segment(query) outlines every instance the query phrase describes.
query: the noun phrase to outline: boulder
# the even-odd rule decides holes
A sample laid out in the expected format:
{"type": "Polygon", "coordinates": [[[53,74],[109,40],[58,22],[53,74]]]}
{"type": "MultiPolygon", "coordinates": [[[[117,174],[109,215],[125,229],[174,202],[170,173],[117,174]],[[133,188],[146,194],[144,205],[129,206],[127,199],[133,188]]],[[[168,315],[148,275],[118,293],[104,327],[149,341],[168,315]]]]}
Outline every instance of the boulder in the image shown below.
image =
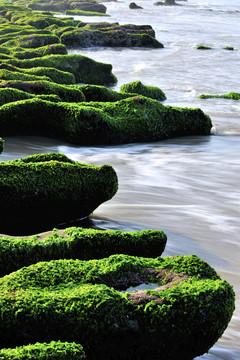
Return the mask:
{"type": "Polygon", "coordinates": [[[142,7],[133,2],[134,3],[130,3],[129,8],[132,9],[144,9],[142,7]]]}
{"type": "Polygon", "coordinates": [[[75,1],[70,3],[71,7],[71,9],[78,10],[89,11],[102,13],[106,13],[106,6],[95,1],[88,2],[82,1],[75,1]]]}
{"type": "Polygon", "coordinates": [[[164,2],[158,1],[153,4],[158,6],[160,5],[171,6],[182,6],[174,1],[176,0],[165,0],[164,2]]]}
{"type": "Polygon", "coordinates": [[[167,238],[164,232],[160,230],[145,230],[138,232],[129,232],[117,230],[105,230],[89,229],[77,227],[73,227],[62,230],[55,230],[28,237],[14,237],[0,236],[0,277],[22,268],[40,261],[46,261],[58,259],[77,259],[86,260],[103,258],[116,253],[126,254],[138,256],[153,257],[161,255],[165,248],[167,238]]]}
{"type": "Polygon", "coordinates": [[[113,255],[106,259],[85,261],[65,259],[38,263],[23,268],[0,279],[0,343],[1,347],[22,345],[36,342],[63,341],[81,343],[88,359],[109,359],[149,360],[155,358],[163,360],[190,360],[207,352],[222,335],[232,317],[235,299],[233,289],[227,282],[222,280],[210,266],[196,256],[179,256],[153,259],[123,255],[113,255]],[[133,291],[128,287],[142,285],[142,290],[133,291]],[[153,285],[152,290],[148,290],[149,283],[153,285]]]}
{"type": "Polygon", "coordinates": [[[52,228],[58,224],[86,217],[98,207],[102,203],[110,199],[115,195],[118,185],[116,173],[111,166],[104,165],[99,167],[80,163],[72,160],[61,154],[53,154],[35,155],[26,158],[10,161],[0,163],[0,196],[2,203],[0,211],[0,233],[10,233],[16,229],[20,231],[25,228],[31,233],[36,233],[37,231],[52,228]]]}
{"type": "Polygon", "coordinates": [[[68,48],[83,47],[94,47],[98,46],[115,47],[142,47],[163,48],[163,44],[155,39],[155,33],[151,26],[133,25],[124,25],[112,24],[111,26],[99,23],[101,24],[88,24],[84,26],[78,27],[74,30],[67,31],[62,33],[60,37],[61,43],[65,44],[68,48]]]}

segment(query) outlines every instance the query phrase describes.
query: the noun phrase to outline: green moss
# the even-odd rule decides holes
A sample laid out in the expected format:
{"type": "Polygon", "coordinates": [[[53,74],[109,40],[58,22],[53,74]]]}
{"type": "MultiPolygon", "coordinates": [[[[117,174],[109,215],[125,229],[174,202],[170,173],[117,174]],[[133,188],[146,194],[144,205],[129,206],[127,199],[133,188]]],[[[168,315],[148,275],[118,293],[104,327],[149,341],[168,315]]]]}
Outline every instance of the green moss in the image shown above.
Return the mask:
{"type": "Polygon", "coordinates": [[[74,55],[53,55],[45,56],[40,58],[23,60],[3,60],[4,63],[11,64],[18,67],[22,68],[43,67],[48,67],[57,69],[63,71],[69,72],[73,74],[77,83],[85,83],[101,85],[117,82],[116,77],[112,73],[112,65],[100,63],[93,60],[87,57],[73,54],[74,55]]]}
{"type": "Polygon", "coordinates": [[[8,103],[15,102],[21,100],[36,98],[53,102],[59,102],[62,100],[56,95],[51,95],[53,94],[47,95],[35,95],[27,93],[21,90],[10,88],[0,88],[0,106],[1,106],[8,103]]]}
{"type": "Polygon", "coordinates": [[[67,49],[65,45],[61,44],[51,44],[53,45],[48,45],[34,49],[28,49],[18,48],[15,50],[13,50],[12,54],[15,58],[22,59],[28,59],[40,57],[53,54],[59,54],[66,55],[67,53],[67,49]]]}
{"type": "Polygon", "coordinates": [[[96,12],[90,11],[86,11],[80,10],[74,9],[76,10],[66,10],[65,13],[67,15],[71,15],[75,16],[73,15],[82,16],[109,16],[108,14],[96,12]]]}
{"type": "Polygon", "coordinates": [[[53,231],[53,233],[44,237],[40,235],[26,238],[22,238],[0,237],[0,277],[20,268],[40,261],[56,259],[82,259],[84,260],[104,258],[115,253],[127,254],[141,256],[152,256],[161,255],[164,250],[166,242],[166,236],[161,230],[144,230],[140,232],[130,232],[88,229],[72,227],[61,231],[53,231]]]}
{"type": "Polygon", "coordinates": [[[37,29],[44,29],[53,24],[55,24],[58,26],[77,26],[79,22],[73,18],[58,18],[53,16],[49,14],[44,14],[40,12],[36,12],[32,11],[29,8],[26,12],[26,8],[25,10],[21,12],[19,11],[13,12],[10,17],[11,21],[17,24],[29,25],[37,29]]]}
{"type": "Polygon", "coordinates": [[[168,106],[164,106],[158,101],[140,96],[126,99],[116,102],[84,102],[77,104],[58,103],[56,104],[35,99],[31,100],[25,100],[15,103],[7,104],[0,107],[0,133],[4,136],[20,134],[44,135],[58,137],[73,143],[84,144],[121,143],[136,142],[157,141],[178,136],[197,135],[209,135],[212,125],[210,118],[199,109],[175,108],[168,106]]]}
{"type": "Polygon", "coordinates": [[[0,233],[7,233],[15,228],[20,231],[24,227],[31,231],[52,227],[62,222],[66,222],[88,216],[94,210],[103,202],[112,198],[117,190],[117,177],[115,172],[111,166],[104,165],[99,167],[79,163],[75,161],[70,161],[66,156],[55,154],[51,155],[37,156],[37,155],[27,158],[27,161],[23,159],[5,162],[0,162],[0,194],[3,204],[0,210],[0,233]]]}
{"type": "MultiPolygon", "coordinates": [[[[60,40],[56,35],[52,34],[49,33],[45,34],[40,33],[40,34],[34,32],[33,34],[17,36],[13,39],[6,41],[2,43],[2,47],[12,48],[16,47],[20,47],[26,49],[34,49],[45,46],[50,45],[54,45],[59,44],[60,40]]],[[[12,39],[12,34],[11,37],[12,39]]]]}
{"type": "Polygon", "coordinates": [[[24,72],[11,71],[3,69],[0,69],[0,81],[7,80],[18,80],[27,81],[42,80],[46,80],[51,81],[51,79],[45,76],[38,76],[24,73],[24,72]]]}
{"type": "Polygon", "coordinates": [[[164,93],[161,89],[156,87],[143,85],[140,81],[135,81],[121,86],[120,91],[122,93],[135,93],[157,100],[162,101],[166,99],[166,95],[164,93]]]}
{"type": "Polygon", "coordinates": [[[137,94],[122,93],[112,90],[104,86],[92,85],[86,84],[88,85],[80,85],[82,86],[76,85],[72,86],[74,89],[74,87],[78,87],[83,93],[85,97],[87,102],[94,101],[109,102],[113,102],[136,95],[137,94]]]}
{"type": "Polygon", "coordinates": [[[84,104],[92,107],[99,108],[108,116],[115,120],[115,124],[117,133],[113,134],[115,137],[113,138],[115,142],[120,142],[124,143],[131,142],[160,141],[159,140],[178,136],[197,135],[209,135],[212,125],[210,118],[199,109],[177,108],[163,105],[157,101],[141,96],[126,99],[113,103],[101,103],[93,102],[84,104]]]}
{"type": "Polygon", "coordinates": [[[38,343],[31,345],[32,344],[14,348],[2,349],[0,351],[0,360],[47,360],[45,359],[52,360],[82,360],[86,359],[85,354],[81,345],[74,343],[70,343],[57,341],[53,341],[49,343],[38,343]]]}
{"type": "Polygon", "coordinates": [[[210,95],[202,94],[198,97],[202,99],[215,98],[221,98],[235,100],[240,100],[240,93],[238,93],[230,92],[230,93],[222,95],[210,95]]]}
{"type": "Polygon", "coordinates": [[[228,50],[233,51],[234,49],[234,47],[227,46],[223,47],[224,50],[228,50]]]}
{"type": "Polygon", "coordinates": [[[1,154],[4,148],[4,141],[1,137],[0,139],[0,154],[1,154]]]}
{"type": "Polygon", "coordinates": [[[75,78],[73,74],[52,68],[44,67],[39,67],[27,69],[22,69],[12,65],[4,63],[0,64],[0,69],[7,69],[5,70],[20,72],[24,74],[37,76],[42,77],[46,77],[52,80],[53,82],[66,85],[75,84],[75,78]]]}
{"type": "Polygon", "coordinates": [[[234,293],[232,288],[226,281],[222,281],[210,266],[196,256],[182,256],[152,259],[121,255],[114,255],[106,259],[85,261],[75,260],[60,260],[38,263],[12,273],[0,279],[1,320],[0,327],[2,345],[8,344],[12,346],[19,343],[60,339],[62,341],[74,341],[82,344],[88,358],[112,359],[151,359],[156,356],[164,360],[189,360],[206,352],[221,336],[231,318],[234,308],[234,293]],[[126,286],[140,284],[144,281],[157,282],[161,288],[125,294],[114,290],[122,284],[126,286]]]}
{"type": "Polygon", "coordinates": [[[208,50],[213,49],[211,47],[202,45],[200,45],[195,48],[198,50],[208,50]]]}
{"type": "MultiPolygon", "coordinates": [[[[52,94],[58,95],[61,101],[70,102],[80,102],[85,100],[84,96],[80,89],[76,88],[72,88],[65,85],[57,84],[50,81],[41,80],[37,81],[22,81],[14,80],[12,81],[4,81],[0,82],[0,88],[14,88],[33,94],[38,95],[43,94],[54,95],[52,94]]],[[[19,76],[21,79],[22,74],[19,73],[21,76],[19,76]]]]}

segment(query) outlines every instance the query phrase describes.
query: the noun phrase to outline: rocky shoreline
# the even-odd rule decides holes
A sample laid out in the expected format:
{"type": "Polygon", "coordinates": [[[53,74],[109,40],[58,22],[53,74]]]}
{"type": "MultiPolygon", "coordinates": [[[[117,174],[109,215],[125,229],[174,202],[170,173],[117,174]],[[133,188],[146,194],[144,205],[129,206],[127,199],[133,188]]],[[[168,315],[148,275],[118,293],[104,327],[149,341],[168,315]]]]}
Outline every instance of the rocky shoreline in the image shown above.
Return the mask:
{"type": "MultiPolygon", "coordinates": [[[[30,156],[26,158],[0,163],[0,233],[9,235],[0,235],[0,287],[1,291],[0,356],[1,360],[66,359],[147,360],[157,356],[163,360],[189,360],[208,351],[223,333],[231,318],[234,308],[235,296],[231,285],[221,279],[207,263],[195,256],[160,257],[165,248],[167,237],[161,230],[146,230],[139,232],[108,231],[70,227],[62,230],[52,229],[60,224],[88,216],[102,203],[111,199],[118,190],[118,177],[111,165],[91,166],[74,161],[61,154],[50,153],[30,156]],[[128,287],[146,284],[146,289],[128,292],[128,287]],[[20,236],[24,231],[36,234],[30,237],[20,236]],[[147,290],[150,283],[156,284],[155,290],[147,290]],[[47,230],[45,235],[36,233],[47,230]],[[12,231],[19,236],[10,236],[12,231]]],[[[174,137],[192,135],[210,135],[212,125],[211,120],[201,109],[176,108],[162,104],[167,97],[161,89],[145,85],[138,81],[123,85],[118,93],[106,87],[117,82],[111,64],[103,64],[81,55],[68,55],[68,49],[98,46],[164,48],[163,44],[156,39],[154,29],[148,25],[97,23],[84,23],[71,17],[58,17],[56,12],[74,15],[106,16],[106,6],[93,1],[37,2],[5,1],[0,6],[0,136],[34,135],[49,136],[79,145],[114,144],[157,141],[174,137]]],[[[0,154],[4,149],[4,139],[0,138],[0,154]]],[[[180,5],[172,1],[166,1],[162,5],[180,5]]]]}

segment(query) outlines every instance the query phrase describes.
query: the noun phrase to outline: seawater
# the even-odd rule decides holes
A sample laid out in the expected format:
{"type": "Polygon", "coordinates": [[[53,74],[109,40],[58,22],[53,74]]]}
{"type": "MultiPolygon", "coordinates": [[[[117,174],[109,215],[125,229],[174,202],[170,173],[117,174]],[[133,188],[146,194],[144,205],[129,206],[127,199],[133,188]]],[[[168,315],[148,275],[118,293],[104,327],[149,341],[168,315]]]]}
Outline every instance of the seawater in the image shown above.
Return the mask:
{"type": "Polygon", "coordinates": [[[151,2],[144,0],[136,0],[137,5],[143,6],[143,10],[129,10],[130,1],[106,2],[108,18],[76,17],[81,20],[90,22],[103,21],[152,25],[156,32],[156,38],[165,45],[163,49],[135,49],[113,48],[74,49],[69,52],[88,56],[98,61],[112,64],[114,73],[119,81],[112,89],[118,90],[122,84],[140,79],[144,84],[160,87],[167,95],[165,104],[184,107],[199,107],[212,118],[213,126],[212,135],[208,137],[194,136],[174,139],[153,143],[129,144],[120,146],[93,146],[89,147],[75,146],[54,139],[35,137],[6,137],[6,148],[1,157],[3,161],[21,157],[36,153],[45,153],[50,151],[63,152],[74,160],[99,165],[110,164],[116,169],[119,180],[119,191],[113,199],[101,205],[90,218],[96,227],[131,231],[152,228],[164,229],[168,237],[167,247],[163,255],[188,254],[196,254],[216,269],[221,276],[234,286],[236,294],[236,309],[229,325],[222,337],[210,351],[197,360],[240,360],[240,268],[239,264],[240,252],[240,190],[240,101],[221,99],[202,100],[197,97],[201,94],[225,94],[229,92],[240,92],[239,74],[240,44],[240,1],[200,0],[178,1],[182,6],[174,7],[156,6],[151,2]],[[197,45],[211,46],[213,50],[205,51],[195,50],[197,45]],[[223,46],[233,46],[235,51],[222,50],[223,46]]]}

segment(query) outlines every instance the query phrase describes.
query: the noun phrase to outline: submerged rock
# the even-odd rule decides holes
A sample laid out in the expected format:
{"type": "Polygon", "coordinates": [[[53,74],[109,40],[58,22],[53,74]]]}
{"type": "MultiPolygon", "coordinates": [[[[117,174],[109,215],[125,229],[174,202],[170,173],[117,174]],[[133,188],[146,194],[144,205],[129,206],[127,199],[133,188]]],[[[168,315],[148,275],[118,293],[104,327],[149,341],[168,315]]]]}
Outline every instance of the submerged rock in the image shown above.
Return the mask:
{"type": "Polygon", "coordinates": [[[71,343],[56,341],[52,341],[49,343],[41,343],[31,344],[14,348],[2,349],[0,351],[0,359],[3,360],[46,360],[44,359],[53,360],[65,360],[69,359],[74,360],[85,360],[86,358],[85,354],[81,345],[75,343],[71,343]]]}
{"type": "Polygon", "coordinates": [[[174,1],[176,0],[166,0],[163,2],[159,1],[153,4],[158,6],[160,5],[171,6],[182,6],[174,1]]]}
{"type": "Polygon", "coordinates": [[[196,256],[180,256],[152,259],[121,255],[114,255],[104,259],[87,261],[73,260],[58,260],[38,263],[21,269],[0,279],[1,320],[0,327],[0,337],[1,347],[55,340],[81,343],[88,359],[145,359],[161,358],[161,360],[190,360],[208,351],[223,333],[231,318],[234,308],[234,293],[232,288],[226,281],[222,281],[210,266],[196,256]],[[156,289],[123,293],[116,290],[125,290],[129,287],[147,283],[156,283],[156,289]]]}
{"type": "Polygon", "coordinates": [[[10,161],[0,163],[0,197],[2,203],[0,211],[0,233],[11,233],[11,230],[27,228],[33,232],[37,232],[39,228],[44,229],[51,228],[60,223],[82,218],[87,216],[97,208],[102,203],[112,198],[116,193],[118,186],[117,176],[114,170],[111,166],[104,165],[99,167],[83,164],[72,160],[61,154],[45,154],[43,155],[34,155],[26,158],[10,161]]]}
{"type": "Polygon", "coordinates": [[[142,7],[133,2],[134,3],[130,3],[129,8],[132,9],[144,9],[142,7]]]}
{"type": "Polygon", "coordinates": [[[208,46],[203,45],[199,45],[195,48],[198,50],[211,50],[212,48],[208,46]]]}
{"type": "Polygon", "coordinates": [[[103,258],[118,253],[138,256],[153,257],[160,256],[165,248],[167,238],[164,232],[160,230],[144,230],[140,232],[133,232],[89,229],[77,227],[73,227],[63,230],[57,230],[28,237],[19,237],[17,238],[4,236],[0,236],[0,277],[24,267],[40,261],[45,261],[57,259],[77,259],[86,260],[103,258]]]}
{"type": "Polygon", "coordinates": [[[212,95],[202,94],[198,97],[202,99],[217,98],[221,98],[235,100],[240,100],[240,93],[230,92],[231,93],[220,95],[212,95]]]}

